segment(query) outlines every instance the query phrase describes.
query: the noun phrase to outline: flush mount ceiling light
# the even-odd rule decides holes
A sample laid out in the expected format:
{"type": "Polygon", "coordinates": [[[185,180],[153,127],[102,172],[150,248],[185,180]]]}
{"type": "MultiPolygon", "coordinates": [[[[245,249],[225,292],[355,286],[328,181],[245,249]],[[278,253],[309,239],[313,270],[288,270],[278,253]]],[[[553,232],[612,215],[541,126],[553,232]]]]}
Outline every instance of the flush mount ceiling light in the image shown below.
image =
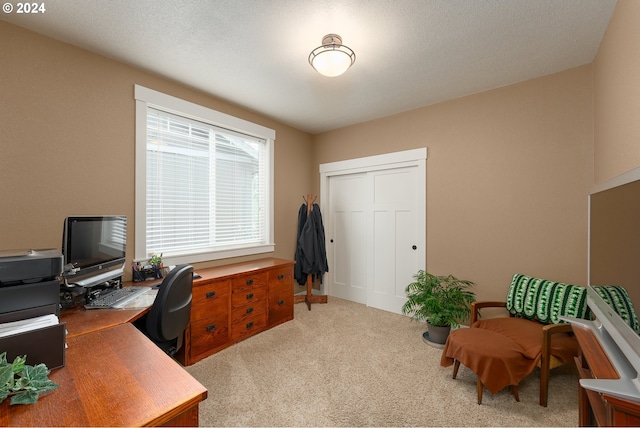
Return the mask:
{"type": "Polygon", "coordinates": [[[322,45],[311,52],[308,59],[312,67],[321,74],[328,77],[334,77],[343,74],[355,61],[355,52],[346,46],[342,45],[342,40],[340,36],[336,34],[327,34],[322,40],[322,45]]]}

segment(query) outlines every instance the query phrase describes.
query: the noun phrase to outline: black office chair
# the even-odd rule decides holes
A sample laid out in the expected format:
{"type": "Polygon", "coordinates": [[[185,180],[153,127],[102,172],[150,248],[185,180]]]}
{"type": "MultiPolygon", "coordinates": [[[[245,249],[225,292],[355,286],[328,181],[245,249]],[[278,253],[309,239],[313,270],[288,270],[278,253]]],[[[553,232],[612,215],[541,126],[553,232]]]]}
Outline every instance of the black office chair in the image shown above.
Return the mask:
{"type": "Polygon", "coordinates": [[[173,356],[182,346],[183,340],[183,334],[189,322],[192,298],[193,266],[184,264],[177,266],[169,272],[160,285],[154,302],[148,314],[133,324],[169,355],[173,356]]]}

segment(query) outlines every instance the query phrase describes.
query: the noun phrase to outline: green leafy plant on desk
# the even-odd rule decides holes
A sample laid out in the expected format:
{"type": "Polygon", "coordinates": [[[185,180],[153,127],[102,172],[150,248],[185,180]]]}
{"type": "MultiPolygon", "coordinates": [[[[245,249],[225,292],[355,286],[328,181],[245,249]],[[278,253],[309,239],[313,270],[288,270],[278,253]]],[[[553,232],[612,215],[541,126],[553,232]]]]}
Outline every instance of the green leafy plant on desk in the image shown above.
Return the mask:
{"type": "Polygon", "coordinates": [[[162,255],[153,254],[149,262],[153,266],[161,267],[162,263],[162,255]]]}
{"type": "Polygon", "coordinates": [[[162,254],[158,255],[154,253],[150,260],[150,264],[152,265],[154,273],[154,277],[157,279],[161,278],[164,276],[163,271],[162,254]]]}
{"type": "Polygon", "coordinates": [[[59,385],[48,379],[49,371],[45,364],[39,364],[32,366],[26,364],[26,356],[17,356],[12,363],[8,363],[6,355],[8,353],[4,352],[0,355],[0,403],[4,401],[7,397],[11,396],[10,405],[21,404],[31,404],[37,402],[40,394],[58,388],[59,385]]]}

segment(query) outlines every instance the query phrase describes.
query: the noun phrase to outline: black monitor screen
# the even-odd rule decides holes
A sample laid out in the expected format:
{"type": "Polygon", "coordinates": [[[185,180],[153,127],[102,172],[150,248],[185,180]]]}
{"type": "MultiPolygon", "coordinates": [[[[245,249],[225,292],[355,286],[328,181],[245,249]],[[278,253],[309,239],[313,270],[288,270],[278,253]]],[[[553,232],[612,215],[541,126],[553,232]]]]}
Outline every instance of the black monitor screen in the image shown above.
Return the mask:
{"type": "Polygon", "coordinates": [[[86,217],[68,217],[65,221],[62,251],[64,256],[65,266],[72,265],[74,269],[87,270],[94,268],[98,270],[113,264],[120,264],[124,263],[126,247],[126,216],[98,216],[86,217]]]}

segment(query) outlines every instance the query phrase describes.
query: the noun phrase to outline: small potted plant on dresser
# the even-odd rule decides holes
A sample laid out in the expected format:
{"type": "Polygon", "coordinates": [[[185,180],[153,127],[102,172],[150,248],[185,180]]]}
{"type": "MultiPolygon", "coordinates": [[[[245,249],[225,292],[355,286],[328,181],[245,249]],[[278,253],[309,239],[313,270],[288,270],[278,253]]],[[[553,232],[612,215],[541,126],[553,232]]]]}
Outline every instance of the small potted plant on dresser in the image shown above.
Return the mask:
{"type": "Polygon", "coordinates": [[[410,315],[413,320],[427,322],[427,330],[423,335],[426,341],[438,344],[444,344],[452,327],[458,327],[460,321],[466,321],[470,314],[470,304],[475,301],[475,294],[469,289],[476,284],[470,281],[458,279],[452,275],[444,276],[437,276],[421,270],[413,276],[415,281],[406,286],[405,290],[407,297],[407,301],[402,308],[402,314],[410,315]]]}

